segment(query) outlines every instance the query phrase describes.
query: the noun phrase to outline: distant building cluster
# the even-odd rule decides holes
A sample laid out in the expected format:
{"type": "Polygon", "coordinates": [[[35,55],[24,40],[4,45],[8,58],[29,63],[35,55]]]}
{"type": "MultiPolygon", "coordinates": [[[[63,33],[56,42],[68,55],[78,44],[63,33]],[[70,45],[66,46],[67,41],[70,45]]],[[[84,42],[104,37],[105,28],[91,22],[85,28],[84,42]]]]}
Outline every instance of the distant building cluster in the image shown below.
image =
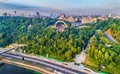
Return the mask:
{"type": "MultiPolygon", "coordinates": [[[[90,15],[86,16],[66,16],[65,14],[61,14],[61,15],[57,17],[58,21],[62,21],[66,22],[64,21],[69,21],[71,24],[71,26],[76,26],[77,27],[81,26],[85,28],[86,27],[88,28],[88,26],[82,26],[82,25],[87,24],[93,24],[98,22],[99,21],[104,21],[110,19],[108,18],[116,19],[120,19],[120,15],[115,15],[111,14],[107,15],[103,15],[89,16],[90,15]]],[[[61,32],[65,31],[65,27],[66,28],[64,23],[62,22],[58,22],[57,24],[51,26],[51,28],[57,29],[56,30],[56,31],[61,32]],[[57,26],[56,27],[56,25],[57,25],[57,26]]]]}
{"type": "Polygon", "coordinates": [[[103,15],[89,16],[90,15],[86,16],[68,16],[68,18],[65,14],[61,14],[58,18],[58,20],[62,20],[72,22],[70,23],[74,26],[77,26],[85,24],[88,24],[97,23],[97,21],[104,21],[109,19],[110,18],[116,19],[120,19],[120,15],[116,15],[112,14],[106,15],[105,16],[103,15]]]}
{"type": "Polygon", "coordinates": [[[88,15],[84,16],[85,15],[81,16],[67,16],[64,14],[62,14],[59,16],[53,13],[49,14],[51,15],[45,16],[41,15],[40,12],[34,12],[34,14],[26,13],[24,13],[16,11],[12,11],[12,13],[9,13],[5,12],[4,11],[3,16],[16,17],[16,16],[27,17],[39,18],[43,18],[43,20],[47,17],[53,18],[57,18],[58,20],[65,21],[69,21],[70,22],[72,26],[79,26],[84,24],[88,24],[97,23],[97,21],[104,21],[109,19],[110,18],[116,19],[120,19],[120,15],[108,14],[110,15],[93,15],[95,16],[91,15],[93,16],[88,15]]]}
{"type": "MultiPolygon", "coordinates": [[[[31,14],[29,11],[13,11],[9,10],[11,11],[8,10],[9,12],[3,12],[3,14],[1,15],[8,17],[19,17],[17,16],[24,17],[29,17],[40,18],[41,14],[40,16],[40,12],[33,12],[32,10],[31,14]]],[[[7,11],[7,10],[6,10],[6,11],[7,11]]]]}
{"type": "Polygon", "coordinates": [[[59,18],[57,19],[59,20],[63,20],[71,22],[71,23],[76,22],[80,22],[80,19],[79,18],[75,16],[71,16],[67,17],[66,16],[65,14],[61,14],[59,18]]]}
{"type": "Polygon", "coordinates": [[[83,24],[89,24],[87,23],[93,24],[91,23],[96,23],[98,19],[96,17],[86,16],[80,16],[82,17],[74,16],[68,16],[67,18],[65,14],[61,14],[58,18],[58,20],[70,21],[68,22],[70,22],[72,26],[79,26],[83,24]]]}
{"type": "Polygon", "coordinates": [[[82,17],[81,19],[81,23],[84,24],[91,23],[89,24],[96,23],[98,19],[96,17],[92,17],[88,16],[89,17],[82,17]]]}

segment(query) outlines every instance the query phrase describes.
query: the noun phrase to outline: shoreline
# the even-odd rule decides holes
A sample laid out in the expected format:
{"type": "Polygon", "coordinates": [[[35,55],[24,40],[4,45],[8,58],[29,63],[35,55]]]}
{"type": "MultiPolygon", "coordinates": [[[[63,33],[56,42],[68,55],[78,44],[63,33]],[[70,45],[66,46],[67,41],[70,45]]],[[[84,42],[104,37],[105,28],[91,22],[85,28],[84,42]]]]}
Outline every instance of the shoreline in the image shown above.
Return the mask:
{"type": "Polygon", "coordinates": [[[39,72],[43,74],[54,74],[54,73],[47,70],[43,69],[39,67],[37,67],[30,65],[25,64],[18,62],[13,61],[4,59],[1,59],[1,62],[12,65],[17,66],[23,68],[29,69],[34,71],[39,72]]]}

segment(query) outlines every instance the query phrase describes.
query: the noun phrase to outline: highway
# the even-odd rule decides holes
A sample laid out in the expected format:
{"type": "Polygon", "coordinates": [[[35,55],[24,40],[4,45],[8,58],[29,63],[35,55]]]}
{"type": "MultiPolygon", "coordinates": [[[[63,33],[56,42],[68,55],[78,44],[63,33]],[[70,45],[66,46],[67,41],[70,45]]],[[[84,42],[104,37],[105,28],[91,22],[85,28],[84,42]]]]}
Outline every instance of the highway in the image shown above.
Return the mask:
{"type": "Polygon", "coordinates": [[[16,53],[12,54],[14,53],[4,53],[0,55],[3,55],[1,56],[7,59],[9,58],[14,59],[23,60],[24,57],[24,61],[29,62],[31,62],[45,67],[48,68],[52,69],[54,71],[58,71],[65,74],[86,74],[78,70],[70,68],[71,67],[66,67],[66,66],[55,63],[45,60],[40,59],[27,56],[19,54],[14,54],[16,53]]]}

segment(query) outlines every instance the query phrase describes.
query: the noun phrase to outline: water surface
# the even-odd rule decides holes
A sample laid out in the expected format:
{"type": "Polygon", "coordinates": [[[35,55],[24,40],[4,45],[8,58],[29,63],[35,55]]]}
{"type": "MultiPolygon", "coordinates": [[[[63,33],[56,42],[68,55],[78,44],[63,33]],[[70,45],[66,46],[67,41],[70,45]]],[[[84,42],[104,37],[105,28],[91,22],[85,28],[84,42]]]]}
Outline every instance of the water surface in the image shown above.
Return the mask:
{"type": "Polygon", "coordinates": [[[3,64],[1,65],[0,66],[0,74],[40,74],[40,73],[30,70],[23,68],[11,65],[7,64],[3,64]]]}

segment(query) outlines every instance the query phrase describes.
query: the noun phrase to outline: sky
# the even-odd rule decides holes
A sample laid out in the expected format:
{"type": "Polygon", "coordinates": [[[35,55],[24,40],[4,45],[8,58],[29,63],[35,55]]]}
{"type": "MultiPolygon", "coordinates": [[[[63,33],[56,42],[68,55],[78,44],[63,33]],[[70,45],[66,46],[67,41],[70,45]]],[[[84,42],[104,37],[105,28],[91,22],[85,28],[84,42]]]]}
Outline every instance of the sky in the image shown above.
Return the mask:
{"type": "Polygon", "coordinates": [[[77,8],[102,8],[106,9],[113,8],[120,8],[120,0],[0,0],[0,2],[5,3],[15,4],[22,5],[30,6],[41,7],[46,7],[60,9],[65,9],[68,8],[66,9],[77,8]]]}
{"type": "Polygon", "coordinates": [[[31,10],[29,11],[38,11],[42,13],[51,14],[49,13],[54,13],[58,14],[63,13],[71,15],[94,15],[98,14],[98,15],[100,14],[105,15],[110,13],[119,15],[120,13],[120,0],[0,0],[0,9],[3,9],[1,10],[0,11],[0,12],[7,9],[13,10],[17,10],[15,9],[19,10],[23,11],[23,10],[27,11],[31,10]]]}

